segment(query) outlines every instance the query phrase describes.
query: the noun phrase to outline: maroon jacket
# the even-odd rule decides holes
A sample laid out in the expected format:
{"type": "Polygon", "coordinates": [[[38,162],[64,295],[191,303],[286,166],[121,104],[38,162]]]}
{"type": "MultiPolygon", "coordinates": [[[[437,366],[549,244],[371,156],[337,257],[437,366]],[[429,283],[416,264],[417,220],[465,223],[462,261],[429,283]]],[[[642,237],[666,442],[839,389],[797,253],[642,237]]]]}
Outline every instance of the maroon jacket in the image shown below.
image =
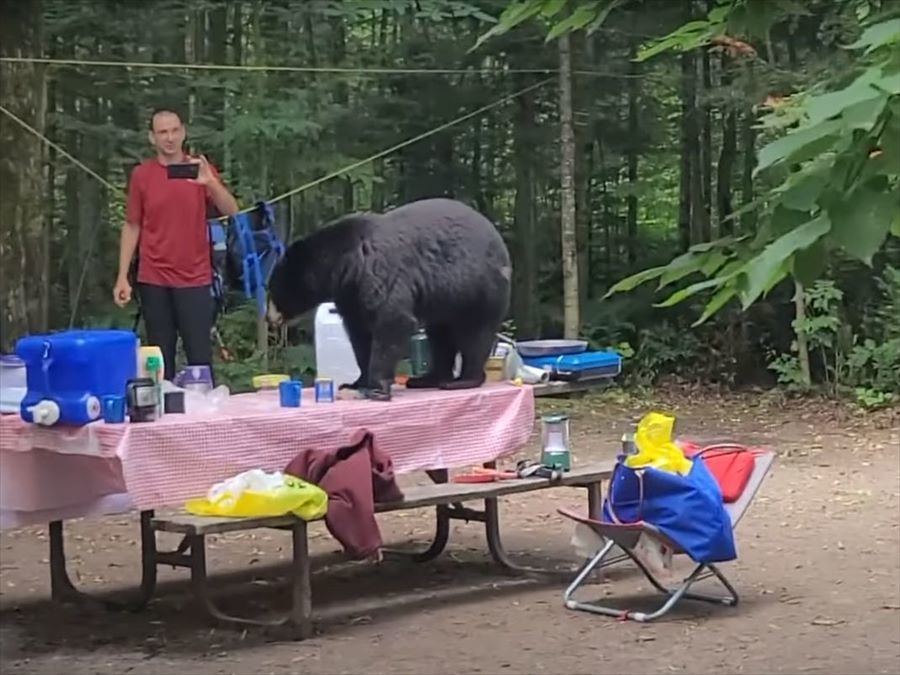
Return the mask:
{"type": "Polygon", "coordinates": [[[362,559],[378,554],[383,544],[374,511],[375,503],[401,501],[404,496],[395,481],[391,458],[376,446],[373,433],[361,428],[353,434],[348,445],[333,450],[323,451],[309,449],[299,452],[284,469],[285,473],[307,480],[323,489],[328,494],[328,508],[325,518],[327,529],[343,546],[346,554],[355,559],[362,559]]]}

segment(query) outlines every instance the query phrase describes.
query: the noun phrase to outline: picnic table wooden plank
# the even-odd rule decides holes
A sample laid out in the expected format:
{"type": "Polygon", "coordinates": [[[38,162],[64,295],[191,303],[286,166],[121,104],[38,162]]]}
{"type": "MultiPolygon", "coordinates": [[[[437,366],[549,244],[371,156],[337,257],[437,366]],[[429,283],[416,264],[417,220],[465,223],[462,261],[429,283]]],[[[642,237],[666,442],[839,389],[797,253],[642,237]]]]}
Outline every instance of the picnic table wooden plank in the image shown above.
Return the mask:
{"type": "MultiPolygon", "coordinates": [[[[487,499],[553,487],[577,487],[589,485],[609,478],[614,465],[614,460],[580,466],[564,473],[559,480],[553,481],[549,479],[536,477],[500,480],[486,483],[447,483],[409,487],[404,489],[404,500],[396,502],[376,504],[376,512],[381,513],[407,509],[436,506],[475,500],[487,499]]],[[[212,516],[197,516],[186,513],[179,513],[172,516],[152,518],[152,527],[157,530],[192,535],[206,535],[260,528],[281,528],[291,526],[297,519],[292,515],[253,518],[212,516]]]]}

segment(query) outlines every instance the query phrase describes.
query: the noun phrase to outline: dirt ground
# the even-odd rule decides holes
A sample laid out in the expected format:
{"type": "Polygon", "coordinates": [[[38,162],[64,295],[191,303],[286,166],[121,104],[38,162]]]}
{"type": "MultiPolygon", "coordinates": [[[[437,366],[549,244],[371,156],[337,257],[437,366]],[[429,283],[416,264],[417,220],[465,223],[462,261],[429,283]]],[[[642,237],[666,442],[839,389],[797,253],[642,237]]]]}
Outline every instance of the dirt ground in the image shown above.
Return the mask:
{"type": "MultiPolygon", "coordinates": [[[[438,561],[419,565],[404,560],[314,568],[313,589],[318,636],[298,644],[275,632],[213,628],[189,601],[186,570],[162,570],[158,597],[144,613],[125,614],[50,604],[46,536],[42,527],[3,532],[0,538],[0,655],[2,673],[195,674],[302,673],[895,673],[900,672],[900,412],[863,415],[831,403],[793,403],[770,393],[728,395],[674,388],[650,401],[615,392],[574,401],[541,401],[540,408],[570,412],[576,462],[614,455],[622,431],[650,408],[675,412],[682,435],[723,436],[776,447],[780,458],[736,534],[740,560],[722,566],[742,597],[737,609],[686,602],[667,619],[645,626],[563,609],[560,598],[568,577],[537,580],[504,576],[489,564],[480,525],[454,522],[449,549],[438,561]]],[[[222,537],[210,543],[210,565],[227,607],[241,613],[287,602],[276,564],[285,561],[290,548],[287,533],[263,532],[222,537]]],[[[133,588],[137,582],[137,523],[131,516],[70,523],[66,540],[73,577],[87,590],[133,588]]],[[[571,524],[555,513],[558,506],[583,507],[583,492],[562,488],[506,499],[502,508],[506,547],[522,559],[563,566],[575,563],[571,524]]],[[[622,567],[590,587],[591,594],[632,609],[648,608],[658,599],[636,571],[622,567]]],[[[382,532],[387,542],[427,541],[432,523],[431,512],[417,511],[381,516],[382,532]]],[[[337,548],[322,524],[312,527],[312,552],[328,554],[337,548]]]]}

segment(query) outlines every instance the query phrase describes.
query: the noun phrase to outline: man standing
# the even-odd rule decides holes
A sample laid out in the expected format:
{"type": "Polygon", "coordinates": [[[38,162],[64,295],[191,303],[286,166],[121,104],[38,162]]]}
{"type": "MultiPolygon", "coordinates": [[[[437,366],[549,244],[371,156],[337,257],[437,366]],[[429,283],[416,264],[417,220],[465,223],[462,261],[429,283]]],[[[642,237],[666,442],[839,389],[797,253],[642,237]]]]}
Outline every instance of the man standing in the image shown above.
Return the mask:
{"type": "Polygon", "coordinates": [[[137,248],[139,252],[137,286],[149,344],[160,347],[165,363],[164,377],[170,381],[174,377],[177,339],[179,335],[189,365],[212,365],[211,329],[214,316],[214,301],[211,293],[212,271],[207,212],[210,203],[223,215],[231,216],[240,211],[237,202],[220,180],[215,169],[204,156],[192,157],[183,151],[186,129],[178,113],[168,109],[157,109],[151,114],[149,139],[156,151],[156,157],[144,161],[133,170],[129,182],[126,215],[121,237],[118,274],[113,293],[115,303],[121,307],[130,302],[133,292],[127,275],[137,248]],[[180,163],[198,164],[197,179],[168,178],[167,165],[180,163]]]}

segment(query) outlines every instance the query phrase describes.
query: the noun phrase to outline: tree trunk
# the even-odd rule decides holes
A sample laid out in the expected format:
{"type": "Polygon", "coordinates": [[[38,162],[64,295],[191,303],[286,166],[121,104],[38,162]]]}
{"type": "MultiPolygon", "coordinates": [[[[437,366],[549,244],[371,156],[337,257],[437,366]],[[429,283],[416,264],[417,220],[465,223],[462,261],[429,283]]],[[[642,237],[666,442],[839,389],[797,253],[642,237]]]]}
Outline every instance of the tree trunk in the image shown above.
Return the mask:
{"type": "Polygon", "coordinates": [[[811,386],[811,374],[807,335],[804,325],[806,320],[806,304],[804,288],[800,281],[795,280],[795,293],[794,297],[795,311],[795,333],[797,340],[798,359],[801,372],[802,383],[808,390],[811,386]]]}
{"type": "Polygon", "coordinates": [[[692,244],[705,241],[704,234],[704,219],[705,209],[703,183],[702,140],[701,136],[700,113],[697,100],[697,60],[696,55],[692,53],[690,71],[687,78],[689,83],[687,92],[688,114],[688,133],[686,137],[687,144],[684,148],[688,153],[691,168],[690,177],[691,230],[691,240],[692,244]]]}
{"type": "MultiPolygon", "coordinates": [[[[513,156],[516,188],[514,206],[514,257],[513,316],[516,326],[518,340],[538,337],[537,304],[536,233],[534,214],[535,193],[534,189],[535,173],[533,157],[535,118],[533,95],[529,92],[519,97],[516,101],[513,156]]],[[[526,86],[523,81],[516,84],[517,89],[526,86]]]]}
{"type": "Polygon", "coordinates": [[[561,242],[563,285],[564,338],[577,338],[580,332],[577,244],[574,179],[575,149],[572,96],[571,51],[569,34],[565,34],[558,40],[559,48],[559,66],[560,90],[559,107],[561,135],[561,242]]]}
{"type": "Polygon", "coordinates": [[[700,226],[703,241],[710,241],[712,237],[711,227],[712,217],[713,184],[712,177],[712,155],[713,151],[712,138],[712,106],[709,98],[712,92],[712,83],[710,53],[708,48],[704,48],[701,59],[703,96],[702,106],[702,136],[700,150],[700,160],[702,172],[702,196],[703,206],[700,212],[701,219],[700,226]]]}
{"type": "MultiPolygon", "coordinates": [[[[41,140],[4,114],[0,115],[0,241],[0,348],[9,349],[19,337],[39,328],[44,311],[40,301],[40,290],[47,281],[42,275],[46,267],[41,258],[44,248],[45,227],[44,212],[45,179],[44,168],[45,150],[41,140]]],[[[0,63],[0,89],[3,93],[3,104],[15,115],[42,134],[45,127],[46,90],[44,66],[24,63],[0,63]]],[[[34,0],[30,2],[0,2],[0,55],[16,57],[38,57],[42,55],[42,1],[34,0]]]]}
{"type": "MultiPolygon", "coordinates": [[[[742,183],[742,205],[746,206],[754,200],[754,178],[753,174],[757,163],[756,150],[756,115],[751,104],[745,109],[742,121],[743,178],[742,183]]],[[[746,232],[751,233],[755,231],[757,219],[754,209],[745,213],[742,219],[742,229],[746,232]]],[[[754,79],[752,64],[748,68],[748,78],[752,89],[754,79]]]]}
{"type": "Polygon", "coordinates": [[[629,72],[631,76],[628,86],[628,176],[630,190],[627,201],[627,258],[629,266],[633,266],[637,259],[638,219],[638,197],[636,191],[638,187],[639,129],[638,91],[639,87],[639,65],[635,60],[637,53],[637,44],[636,39],[632,38],[629,50],[629,72]]]}
{"type": "MultiPolygon", "coordinates": [[[[716,186],[718,223],[720,236],[734,233],[734,224],[730,217],[733,212],[732,189],[734,166],[737,150],[737,122],[736,111],[733,104],[729,101],[723,125],[721,149],[718,162],[716,186]]],[[[723,87],[731,87],[731,78],[728,74],[728,69],[730,65],[728,57],[723,54],[722,81],[723,87]]]]}
{"type": "Polygon", "coordinates": [[[685,250],[690,247],[692,240],[692,199],[693,169],[691,145],[697,140],[691,138],[692,128],[692,115],[694,92],[693,53],[685,52],[681,57],[681,137],[680,160],[679,211],[679,235],[682,249],[685,250]]]}
{"type": "MultiPolygon", "coordinates": [[[[577,109],[584,111],[582,123],[575,129],[576,143],[576,206],[577,230],[576,241],[579,278],[579,307],[585,308],[591,283],[591,273],[589,265],[588,252],[589,231],[591,219],[590,199],[591,195],[591,155],[594,141],[595,125],[595,107],[593,103],[594,90],[588,87],[575,92],[577,109]]],[[[592,68],[594,63],[594,36],[584,36],[583,66],[587,69],[592,68]]]]}

